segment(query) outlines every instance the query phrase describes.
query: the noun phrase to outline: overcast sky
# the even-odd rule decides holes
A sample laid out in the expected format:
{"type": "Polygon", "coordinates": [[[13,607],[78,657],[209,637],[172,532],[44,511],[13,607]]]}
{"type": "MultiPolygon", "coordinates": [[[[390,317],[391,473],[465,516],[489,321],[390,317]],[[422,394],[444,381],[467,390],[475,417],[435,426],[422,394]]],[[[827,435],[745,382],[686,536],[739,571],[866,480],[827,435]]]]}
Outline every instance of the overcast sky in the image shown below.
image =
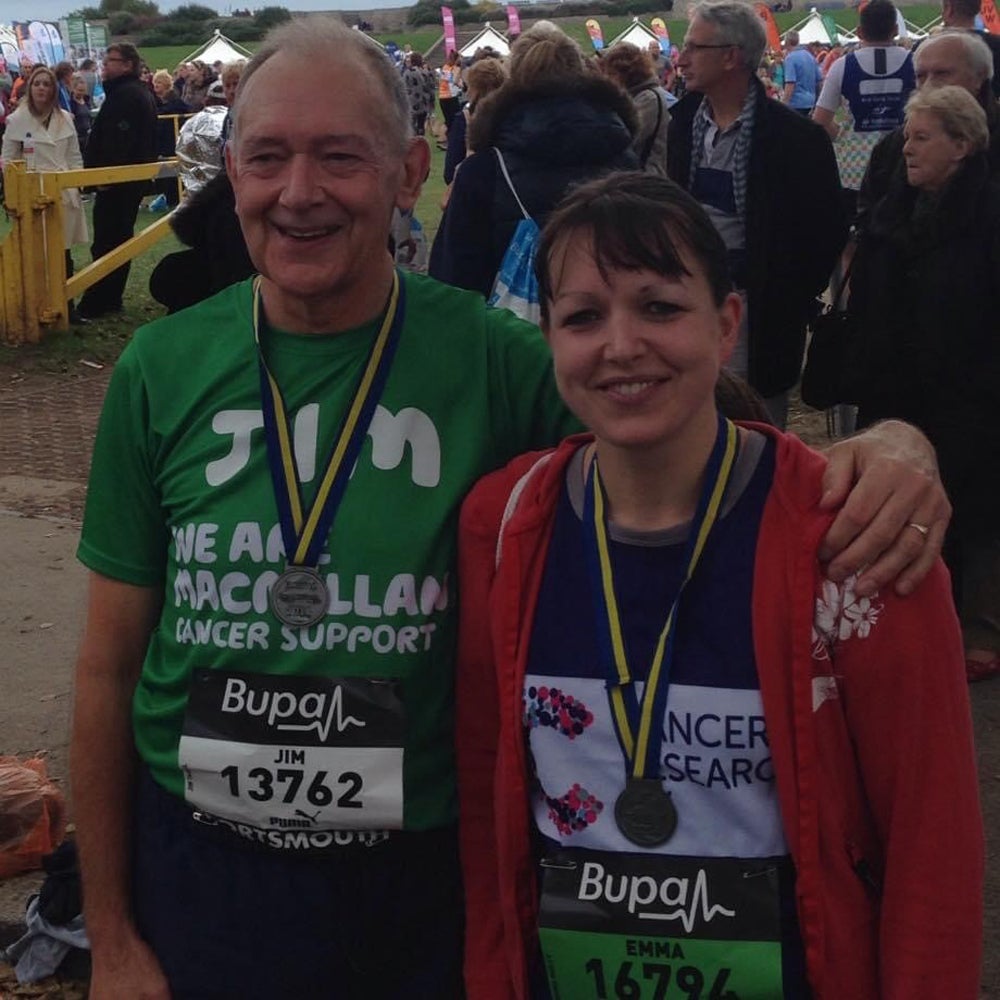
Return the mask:
{"type": "MultiPolygon", "coordinates": [[[[0,0],[0,23],[21,20],[47,20],[56,21],[69,11],[86,5],[86,0],[0,0]]],[[[355,10],[406,6],[405,0],[340,0],[335,0],[337,10],[355,10]]],[[[319,11],[331,9],[331,0],[296,0],[292,2],[273,0],[273,5],[287,6],[295,10],[319,11]]],[[[231,3],[214,2],[214,0],[190,0],[206,6],[213,7],[225,14],[234,7],[242,8],[248,6],[252,9],[270,4],[272,0],[263,0],[257,3],[246,3],[235,0],[231,3]]],[[[160,10],[165,13],[188,0],[170,1],[158,0],[160,10]]],[[[91,4],[97,6],[97,0],[91,4]]]]}

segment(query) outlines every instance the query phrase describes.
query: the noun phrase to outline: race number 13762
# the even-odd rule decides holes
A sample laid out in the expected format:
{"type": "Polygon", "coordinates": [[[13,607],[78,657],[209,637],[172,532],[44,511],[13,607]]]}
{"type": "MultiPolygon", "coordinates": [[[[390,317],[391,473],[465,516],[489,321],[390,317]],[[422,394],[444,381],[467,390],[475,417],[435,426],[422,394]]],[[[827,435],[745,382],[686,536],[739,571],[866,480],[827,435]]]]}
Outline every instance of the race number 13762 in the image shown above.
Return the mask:
{"type": "Polygon", "coordinates": [[[349,770],[334,775],[325,770],[309,771],[300,768],[288,767],[273,768],[257,766],[246,769],[242,774],[238,765],[228,765],[219,772],[227,784],[229,793],[235,800],[244,795],[258,803],[277,801],[290,805],[309,805],[319,809],[333,805],[342,809],[362,809],[363,804],[359,796],[363,788],[363,780],[359,773],[349,770]]]}

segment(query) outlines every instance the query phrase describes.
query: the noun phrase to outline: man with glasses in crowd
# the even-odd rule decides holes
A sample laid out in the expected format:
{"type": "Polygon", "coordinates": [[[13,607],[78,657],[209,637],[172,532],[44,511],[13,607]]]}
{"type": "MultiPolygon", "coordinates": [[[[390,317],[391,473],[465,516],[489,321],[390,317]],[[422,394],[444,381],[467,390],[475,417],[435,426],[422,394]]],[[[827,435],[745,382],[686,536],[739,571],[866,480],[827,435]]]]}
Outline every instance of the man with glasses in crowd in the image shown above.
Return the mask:
{"type": "MultiPolygon", "coordinates": [[[[85,153],[85,167],[107,167],[154,162],[157,158],[156,127],[156,106],[152,92],[139,78],[140,57],[135,47],[128,43],[114,43],[108,47],[103,66],[103,80],[106,98],[93,122],[85,153]]],[[[146,182],[129,182],[98,187],[93,212],[94,241],[91,250],[95,260],[132,237],[140,203],[148,186],[146,182]]],[[[129,269],[127,262],[86,290],[78,308],[79,318],[85,322],[121,310],[129,269]]]]}
{"type": "Polygon", "coordinates": [[[805,342],[805,331],[846,237],[836,161],[829,138],[819,126],[768,97],[755,74],[767,44],[763,24],[750,5],[726,0],[695,7],[678,63],[689,93],[672,109],[668,137],[668,176],[691,192],[708,212],[729,250],[734,281],[745,300],[743,327],[730,367],[762,395],[775,422],[782,427],[786,421],[788,391],[799,379],[805,342]]]}

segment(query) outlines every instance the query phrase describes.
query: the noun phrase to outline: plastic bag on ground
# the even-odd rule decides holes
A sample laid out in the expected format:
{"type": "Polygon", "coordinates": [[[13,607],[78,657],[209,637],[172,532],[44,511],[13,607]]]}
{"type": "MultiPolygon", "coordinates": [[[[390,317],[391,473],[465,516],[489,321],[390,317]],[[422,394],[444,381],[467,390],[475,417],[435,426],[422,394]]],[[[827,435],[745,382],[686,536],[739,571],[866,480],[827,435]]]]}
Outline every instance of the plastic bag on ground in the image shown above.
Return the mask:
{"type": "Polygon", "coordinates": [[[49,778],[44,760],[37,758],[24,760],[9,756],[0,758],[0,880],[22,872],[40,868],[43,856],[53,851],[63,839],[66,823],[64,798],[61,792],[49,778]]]}

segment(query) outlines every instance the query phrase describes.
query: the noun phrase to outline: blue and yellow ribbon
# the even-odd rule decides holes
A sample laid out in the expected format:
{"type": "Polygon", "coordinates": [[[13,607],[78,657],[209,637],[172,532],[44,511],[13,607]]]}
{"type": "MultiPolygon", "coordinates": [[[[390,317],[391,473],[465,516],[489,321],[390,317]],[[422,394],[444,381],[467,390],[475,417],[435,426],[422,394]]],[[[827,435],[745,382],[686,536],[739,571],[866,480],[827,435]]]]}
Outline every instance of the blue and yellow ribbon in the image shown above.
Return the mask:
{"type": "Polygon", "coordinates": [[[340,504],[389,374],[402,329],[405,310],[405,287],[394,270],[392,289],[363,371],[334,441],[314,501],[307,511],[303,502],[301,482],[294,453],[290,420],[279,386],[264,360],[260,334],[260,277],[254,280],[252,310],[254,335],[258,350],[262,408],[269,464],[287,561],[290,565],[315,567],[340,504]]]}
{"type": "Polygon", "coordinates": [[[720,415],[717,436],[706,469],[705,479],[687,544],[685,574],[657,642],[640,705],[627,659],[621,621],[615,590],[612,563],[607,531],[606,502],[596,456],[592,462],[586,486],[583,519],[585,548],[596,615],[595,620],[614,725],[632,778],[658,778],[663,731],[662,725],[674,655],[675,627],[678,609],[685,587],[693,576],[719,512],[735,463],[738,435],[735,425],[720,415]]]}

